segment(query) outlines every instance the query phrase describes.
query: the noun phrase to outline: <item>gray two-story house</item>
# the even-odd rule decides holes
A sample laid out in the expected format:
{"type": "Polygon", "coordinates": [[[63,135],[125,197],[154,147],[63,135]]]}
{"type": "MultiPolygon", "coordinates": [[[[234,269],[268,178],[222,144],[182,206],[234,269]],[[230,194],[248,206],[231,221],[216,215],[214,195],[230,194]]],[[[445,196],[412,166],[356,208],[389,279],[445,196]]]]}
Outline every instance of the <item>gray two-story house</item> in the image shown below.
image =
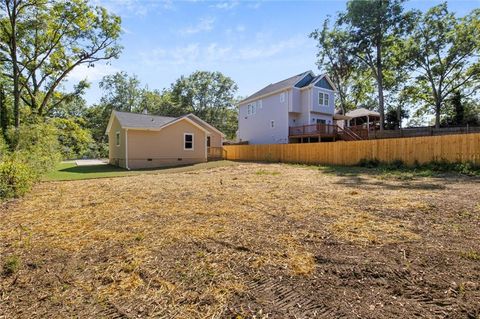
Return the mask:
{"type": "Polygon", "coordinates": [[[274,144],[294,142],[315,142],[325,139],[336,139],[334,130],[338,127],[334,124],[335,106],[335,87],[327,75],[316,75],[310,70],[276,83],[271,84],[243,100],[239,104],[239,120],[238,139],[242,142],[247,142],[251,144],[274,144]]]}

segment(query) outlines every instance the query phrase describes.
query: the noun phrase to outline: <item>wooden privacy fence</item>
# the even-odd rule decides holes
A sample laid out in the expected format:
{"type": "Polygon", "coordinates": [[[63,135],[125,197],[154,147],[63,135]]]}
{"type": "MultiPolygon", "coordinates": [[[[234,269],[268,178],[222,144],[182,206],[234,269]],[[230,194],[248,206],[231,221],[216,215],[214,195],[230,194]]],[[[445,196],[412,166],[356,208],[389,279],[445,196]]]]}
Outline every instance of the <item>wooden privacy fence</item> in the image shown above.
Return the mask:
{"type": "Polygon", "coordinates": [[[234,145],[224,146],[224,155],[227,160],[282,162],[312,164],[347,165],[357,165],[361,159],[375,159],[389,163],[399,159],[410,166],[416,162],[422,164],[434,161],[471,162],[480,166],[480,134],[463,134],[457,135],[436,136],[358,141],[323,143],[287,144],[252,145],[234,145]]]}

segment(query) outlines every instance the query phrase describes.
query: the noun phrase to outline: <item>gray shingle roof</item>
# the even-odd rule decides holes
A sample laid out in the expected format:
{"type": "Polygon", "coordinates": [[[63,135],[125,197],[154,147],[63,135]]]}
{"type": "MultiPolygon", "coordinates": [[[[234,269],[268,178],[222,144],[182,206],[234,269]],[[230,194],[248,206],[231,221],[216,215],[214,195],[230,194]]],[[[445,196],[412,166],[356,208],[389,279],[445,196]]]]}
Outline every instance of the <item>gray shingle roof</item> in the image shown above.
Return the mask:
{"type": "Polygon", "coordinates": [[[308,71],[301,73],[286,79],[269,85],[253,94],[239,102],[241,103],[245,101],[259,97],[279,90],[289,88],[287,87],[291,87],[294,85],[299,81],[307,74],[311,72],[312,71],[308,71]]]}
{"type": "Polygon", "coordinates": [[[154,115],[133,113],[117,111],[114,111],[119,122],[122,127],[133,128],[159,128],[172,121],[178,119],[174,117],[158,116],[154,115]]]}

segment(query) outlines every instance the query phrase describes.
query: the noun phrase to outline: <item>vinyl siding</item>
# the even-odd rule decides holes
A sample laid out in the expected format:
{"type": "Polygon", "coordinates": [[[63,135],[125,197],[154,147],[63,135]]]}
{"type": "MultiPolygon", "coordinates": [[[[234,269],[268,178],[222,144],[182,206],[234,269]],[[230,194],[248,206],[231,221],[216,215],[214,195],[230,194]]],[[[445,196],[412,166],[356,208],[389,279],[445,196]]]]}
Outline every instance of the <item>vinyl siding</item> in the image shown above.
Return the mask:
{"type": "Polygon", "coordinates": [[[164,128],[159,131],[135,130],[128,130],[128,161],[129,167],[133,169],[144,168],[189,164],[203,162],[207,161],[206,146],[206,133],[194,125],[184,120],[176,123],[164,128]],[[184,133],[194,133],[194,150],[184,150],[184,133]]]}
{"type": "Polygon", "coordinates": [[[289,95],[287,91],[285,91],[285,101],[280,103],[280,93],[269,96],[262,99],[262,108],[257,107],[256,114],[250,115],[247,114],[247,107],[248,103],[241,104],[239,107],[239,125],[238,138],[242,141],[247,141],[251,144],[273,144],[288,143],[288,121],[289,95]],[[271,127],[271,121],[274,120],[274,128],[271,127]]]}

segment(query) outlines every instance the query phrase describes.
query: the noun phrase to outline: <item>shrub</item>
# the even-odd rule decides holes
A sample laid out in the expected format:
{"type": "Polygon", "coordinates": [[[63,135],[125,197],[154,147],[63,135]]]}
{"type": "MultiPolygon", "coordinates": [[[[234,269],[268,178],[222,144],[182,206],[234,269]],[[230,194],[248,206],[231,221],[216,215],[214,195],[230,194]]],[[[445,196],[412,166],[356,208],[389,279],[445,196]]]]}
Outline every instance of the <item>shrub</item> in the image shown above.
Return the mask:
{"type": "Polygon", "coordinates": [[[8,276],[9,275],[11,275],[17,272],[20,267],[21,263],[19,257],[15,256],[11,256],[7,258],[3,264],[3,273],[8,276]]]}
{"type": "Polygon", "coordinates": [[[378,159],[361,159],[358,164],[358,166],[369,168],[374,168],[378,167],[381,163],[378,159]]]}
{"type": "Polygon", "coordinates": [[[61,158],[58,142],[56,128],[51,125],[42,123],[43,124],[25,124],[19,129],[10,129],[8,139],[13,142],[14,148],[11,152],[5,151],[0,159],[0,198],[9,198],[22,196],[29,190],[33,183],[39,180],[43,174],[54,168],[61,158]]]}
{"type": "Polygon", "coordinates": [[[57,135],[63,159],[70,159],[81,158],[85,156],[89,156],[90,147],[93,141],[90,131],[81,127],[82,121],[81,119],[65,118],[56,118],[51,121],[58,131],[57,135]]]}
{"type": "Polygon", "coordinates": [[[7,198],[18,197],[23,195],[29,190],[33,183],[37,179],[36,175],[28,165],[24,163],[14,160],[11,156],[0,163],[0,198],[7,198]]]}

